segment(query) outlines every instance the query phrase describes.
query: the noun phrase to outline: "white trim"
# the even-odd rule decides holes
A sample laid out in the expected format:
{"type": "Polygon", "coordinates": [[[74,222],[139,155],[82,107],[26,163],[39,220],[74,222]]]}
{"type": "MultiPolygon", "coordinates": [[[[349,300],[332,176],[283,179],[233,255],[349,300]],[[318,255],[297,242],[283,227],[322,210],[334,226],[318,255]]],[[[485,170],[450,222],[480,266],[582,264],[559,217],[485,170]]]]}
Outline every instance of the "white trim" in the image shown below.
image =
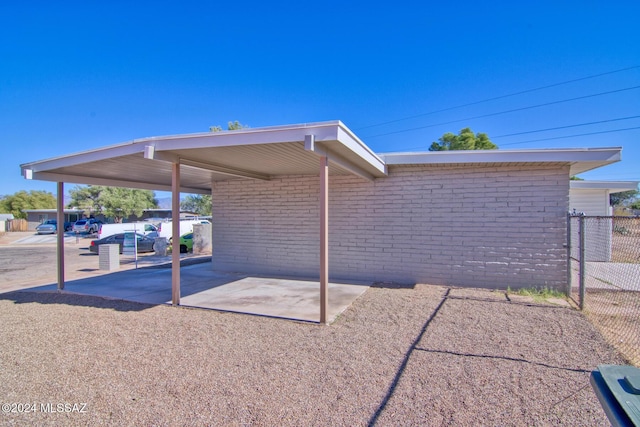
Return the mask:
{"type": "Polygon", "coordinates": [[[607,190],[611,193],[614,193],[626,191],[637,190],[640,183],[640,181],[589,181],[587,180],[583,181],[575,180],[571,180],[570,183],[570,189],[602,189],[607,190]]]}
{"type": "Polygon", "coordinates": [[[621,147],[609,147],[605,148],[531,149],[525,150],[474,150],[394,153],[382,154],[378,155],[389,165],[406,164],[440,164],[463,163],[507,163],[514,162],[518,163],[543,162],[569,162],[592,161],[602,161],[615,162],[620,160],[621,147]]]}
{"type": "Polygon", "coordinates": [[[306,150],[314,153],[321,157],[327,158],[328,160],[349,171],[370,181],[372,181],[376,178],[371,174],[356,165],[349,162],[336,153],[331,152],[331,150],[326,147],[321,145],[315,141],[315,137],[312,133],[311,135],[305,135],[304,145],[306,150]]]}
{"type": "MultiPolygon", "coordinates": [[[[171,191],[171,185],[159,184],[148,182],[131,181],[108,178],[80,177],[72,175],[46,172],[34,173],[34,179],[48,181],[63,181],[67,183],[90,185],[99,185],[121,187],[160,191],[171,191]]],[[[197,188],[193,187],[181,187],[180,192],[199,194],[210,194],[210,189],[197,188]]]]}

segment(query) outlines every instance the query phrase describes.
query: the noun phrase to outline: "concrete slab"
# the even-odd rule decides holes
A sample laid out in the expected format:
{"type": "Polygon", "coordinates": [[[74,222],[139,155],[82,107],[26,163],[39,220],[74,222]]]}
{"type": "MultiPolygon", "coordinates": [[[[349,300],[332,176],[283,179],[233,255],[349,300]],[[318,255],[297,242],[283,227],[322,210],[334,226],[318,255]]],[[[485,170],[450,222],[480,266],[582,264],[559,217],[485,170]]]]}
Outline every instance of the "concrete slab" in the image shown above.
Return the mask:
{"type": "MultiPolygon", "coordinates": [[[[316,322],[320,320],[319,306],[320,302],[319,282],[256,277],[245,277],[245,278],[181,298],[182,305],[269,316],[316,322]]],[[[366,290],[368,286],[348,284],[329,283],[329,295],[328,320],[332,322],[341,313],[359,296],[366,290]]]]}
{"type": "MultiPolygon", "coordinates": [[[[185,266],[181,267],[181,305],[186,306],[314,322],[319,322],[320,312],[319,282],[314,281],[252,276],[214,271],[209,263],[185,266]]],[[[83,294],[153,304],[171,304],[171,268],[147,267],[134,270],[120,271],[66,282],[64,292],[83,294]]],[[[328,321],[332,322],[359,296],[369,288],[367,284],[329,283],[329,298],[328,321]]],[[[56,291],[56,284],[23,289],[27,291],[56,291]]]]}

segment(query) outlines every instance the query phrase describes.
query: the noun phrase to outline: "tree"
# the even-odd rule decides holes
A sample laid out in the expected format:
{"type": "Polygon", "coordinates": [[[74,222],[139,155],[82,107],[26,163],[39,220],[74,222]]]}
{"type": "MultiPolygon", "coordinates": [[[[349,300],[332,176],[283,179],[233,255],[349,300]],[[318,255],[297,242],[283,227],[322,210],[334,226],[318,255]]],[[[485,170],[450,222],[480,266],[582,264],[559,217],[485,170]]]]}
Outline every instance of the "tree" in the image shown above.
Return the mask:
{"type": "MultiPolygon", "coordinates": [[[[246,128],[250,128],[249,127],[248,125],[244,125],[237,121],[237,120],[235,121],[229,121],[227,126],[227,130],[237,130],[246,128]]],[[[218,125],[216,125],[210,127],[210,131],[213,132],[218,132],[223,131],[222,127],[218,125]]]]}
{"type": "Polygon", "coordinates": [[[499,147],[492,142],[491,142],[487,134],[483,133],[474,134],[470,128],[464,128],[456,135],[452,133],[445,133],[437,142],[433,142],[429,148],[429,151],[467,150],[481,150],[496,149],[499,147]]]}
{"type": "Polygon", "coordinates": [[[132,215],[141,216],[145,209],[157,208],[158,204],[153,191],[103,186],[91,186],[83,187],[77,186],[70,191],[71,201],[68,205],[86,209],[95,214],[101,213],[108,217],[113,217],[115,222],[121,222],[127,216],[132,215]]]}
{"type": "Polygon", "coordinates": [[[615,193],[611,193],[609,197],[610,197],[610,206],[619,206],[634,202],[640,193],[636,190],[630,190],[622,192],[615,193]]]}
{"type": "Polygon", "coordinates": [[[180,207],[182,210],[191,211],[196,213],[201,216],[210,216],[212,213],[212,200],[211,195],[187,195],[181,202],[180,207]]]}
{"type": "Polygon", "coordinates": [[[3,196],[0,200],[0,212],[13,214],[15,218],[26,219],[27,214],[21,211],[27,209],[56,209],[56,198],[52,193],[44,191],[32,190],[29,192],[22,190],[11,195],[3,196]]]}
{"type": "Polygon", "coordinates": [[[100,201],[100,195],[104,186],[76,186],[69,191],[72,200],[69,202],[68,207],[73,207],[83,209],[86,211],[100,213],[102,210],[102,205],[100,201]]]}

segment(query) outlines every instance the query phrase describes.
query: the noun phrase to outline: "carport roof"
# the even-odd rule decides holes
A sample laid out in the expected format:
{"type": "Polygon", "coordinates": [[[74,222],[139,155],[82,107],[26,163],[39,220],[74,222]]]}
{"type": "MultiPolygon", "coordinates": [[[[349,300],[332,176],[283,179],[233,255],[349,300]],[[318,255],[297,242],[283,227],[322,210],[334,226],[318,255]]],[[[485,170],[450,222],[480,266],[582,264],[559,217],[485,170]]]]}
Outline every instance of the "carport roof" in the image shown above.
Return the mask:
{"type": "Polygon", "coordinates": [[[528,150],[491,150],[376,154],[340,121],[314,123],[145,138],[88,151],[22,164],[21,168],[24,178],[49,181],[112,186],[171,191],[172,164],[181,163],[181,192],[208,194],[213,181],[243,178],[266,180],[282,175],[317,175],[319,170],[318,156],[326,156],[329,160],[329,174],[356,174],[370,180],[387,176],[387,166],[406,164],[494,164],[517,163],[541,164],[558,163],[569,164],[572,175],[619,161],[622,148],[584,148],[528,150]]]}
{"type": "Polygon", "coordinates": [[[386,176],[386,167],[383,161],[340,121],[296,125],[242,129],[238,130],[144,138],[116,145],[21,165],[23,176],[29,179],[171,191],[172,163],[181,163],[181,191],[192,193],[210,193],[212,181],[245,178],[265,180],[281,175],[316,175],[320,172],[318,156],[328,156],[331,174],[345,174],[354,173],[368,179],[386,176]]]}

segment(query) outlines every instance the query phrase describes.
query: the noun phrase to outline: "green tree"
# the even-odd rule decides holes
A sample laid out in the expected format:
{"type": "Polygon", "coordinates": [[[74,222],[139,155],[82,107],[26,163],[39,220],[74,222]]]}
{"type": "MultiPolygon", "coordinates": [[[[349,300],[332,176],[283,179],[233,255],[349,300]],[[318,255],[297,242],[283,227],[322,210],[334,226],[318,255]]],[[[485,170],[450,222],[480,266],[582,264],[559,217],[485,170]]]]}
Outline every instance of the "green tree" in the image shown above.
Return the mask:
{"type": "Polygon", "coordinates": [[[614,193],[610,193],[610,206],[620,206],[632,203],[636,200],[639,194],[638,190],[631,190],[622,192],[614,193]]]}
{"type": "MultiPolygon", "coordinates": [[[[237,130],[246,128],[250,128],[249,127],[248,125],[244,125],[237,121],[237,120],[235,121],[229,121],[227,125],[227,130],[237,130]]],[[[222,127],[218,125],[216,125],[210,127],[210,131],[213,132],[218,132],[223,131],[222,127]]]]}
{"type": "Polygon", "coordinates": [[[480,133],[474,134],[470,128],[464,128],[456,135],[452,133],[445,133],[437,142],[433,142],[429,148],[429,151],[467,150],[481,150],[496,149],[499,147],[491,141],[486,133],[480,133]]]}
{"type": "Polygon", "coordinates": [[[21,211],[27,209],[56,209],[56,198],[52,193],[44,191],[32,190],[29,192],[22,190],[11,195],[3,196],[0,200],[0,212],[13,214],[15,218],[26,219],[27,214],[21,211]]]}
{"type": "Polygon", "coordinates": [[[212,199],[211,195],[188,195],[181,201],[180,208],[183,210],[194,212],[201,216],[210,216],[212,213],[212,199]]]}
{"type": "Polygon", "coordinates": [[[114,218],[114,222],[122,222],[123,219],[133,214],[140,217],[145,209],[157,208],[158,204],[153,191],[117,187],[97,186],[89,186],[85,187],[77,186],[70,191],[71,201],[68,205],[89,210],[95,214],[104,214],[105,216],[114,218]]]}
{"type": "Polygon", "coordinates": [[[69,202],[68,207],[73,207],[86,210],[85,211],[100,213],[102,210],[102,205],[100,201],[100,195],[104,186],[76,186],[69,191],[72,200],[69,202]]]}

